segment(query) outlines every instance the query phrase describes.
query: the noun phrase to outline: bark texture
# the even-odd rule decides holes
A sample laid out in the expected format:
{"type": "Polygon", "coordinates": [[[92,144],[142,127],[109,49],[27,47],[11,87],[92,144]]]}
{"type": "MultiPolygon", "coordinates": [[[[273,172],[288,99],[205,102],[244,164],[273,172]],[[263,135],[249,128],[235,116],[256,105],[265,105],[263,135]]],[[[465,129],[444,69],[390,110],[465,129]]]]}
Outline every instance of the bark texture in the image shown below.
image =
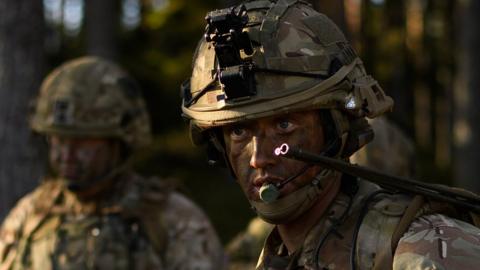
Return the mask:
{"type": "Polygon", "coordinates": [[[1,0],[0,5],[0,135],[0,221],[16,201],[20,197],[35,186],[44,171],[46,158],[44,150],[39,147],[39,138],[32,135],[28,125],[29,104],[37,92],[42,79],[44,62],[43,53],[43,10],[42,1],[18,0],[1,0]]]}
{"type": "Polygon", "coordinates": [[[120,4],[121,1],[113,0],[85,0],[85,17],[87,54],[92,55],[99,56],[116,61],[118,54],[117,41],[119,24],[120,4]]]}

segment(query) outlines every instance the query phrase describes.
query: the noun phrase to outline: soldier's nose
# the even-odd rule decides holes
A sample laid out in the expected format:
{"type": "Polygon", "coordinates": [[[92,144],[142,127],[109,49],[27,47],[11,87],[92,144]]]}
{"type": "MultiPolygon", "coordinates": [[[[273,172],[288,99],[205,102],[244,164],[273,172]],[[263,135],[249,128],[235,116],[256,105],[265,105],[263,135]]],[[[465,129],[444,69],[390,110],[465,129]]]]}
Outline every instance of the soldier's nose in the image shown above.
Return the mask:
{"type": "Polygon", "coordinates": [[[264,168],[272,164],[274,164],[274,157],[272,153],[271,144],[267,142],[269,141],[261,137],[257,136],[253,136],[252,139],[252,151],[250,161],[250,166],[257,169],[260,168],[264,168]]]}
{"type": "Polygon", "coordinates": [[[76,157],[77,152],[76,154],[75,148],[73,144],[67,142],[67,143],[62,144],[60,152],[60,157],[62,161],[69,162],[74,161],[76,157]]]}

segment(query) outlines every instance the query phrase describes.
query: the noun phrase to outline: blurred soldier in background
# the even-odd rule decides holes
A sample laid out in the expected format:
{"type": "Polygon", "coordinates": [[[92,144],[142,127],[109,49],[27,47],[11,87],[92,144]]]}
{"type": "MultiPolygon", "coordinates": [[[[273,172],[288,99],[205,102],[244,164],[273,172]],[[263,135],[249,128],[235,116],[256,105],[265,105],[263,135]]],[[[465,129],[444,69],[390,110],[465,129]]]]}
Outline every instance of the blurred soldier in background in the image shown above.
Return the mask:
{"type": "Polygon", "coordinates": [[[240,233],[226,245],[226,252],[228,256],[229,264],[229,270],[245,270],[254,269],[258,260],[258,257],[263,247],[266,238],[273,228],[274,226],[264,221],[258,217],[254,217],[249,223],[246,230],[240,233]]]}
{"type": "Polygon", "coordinates": [[[394,175],[408,177],[413,177],[416,171],[415,164],[415,151],[414,144],[411,139],[404,134],[395,124],[391,122],[385,117],[381,116],[373,119],[369,119],[369,123],[371,126],[375,135],[374,140],[353,154],[350,158],[350,163],[367,166],[394,175]]]}
{"type": "Polygon", "coordinates": [[[367,74],[362,63],[336,25],[305,2],[293,0],[249,1],[234,8],[213,11],[208,14],[205,39],[200,42],[194,57],[191,81],[183,85],[183,114],[190,122],[192,140],[196,144],[206,144],[210,163],[228,165],[258,217],[275,226],[265,242],[256,269],[469,269],[480,263],[480,230],[471,224],[477,219],[475,214],[429,198],[412,194],[393,193],[367,181],[316,165],[275,155],[273,150],[284,143],[307,151],[344,161],[373,139],[373,132],[365,117],[375,118],[392,109],[393,103],[373,78],[367,74]]]}
{"type": "MultiPolygon", "coordinates": [[[[384,117],[377,117],[379,118],[370,119],[369,122],[375,134],[374,140],[355,153],[349,158],[351,163],[374,168],[392,174],[407,177],[412,177],[415,170],[414,165],[415,152],[413,142],[399,128],[384,117]]],[[[254,269],[265,240],[274,226],[257,217],[251,220],[246,230],[238,234],[227,246],[226,251],[230,260],[229,270],[243,270],[254,269]]]]}
{"type": "Polygon", "coordinates": [[[207,217],[193,202],[171,189],[166,182],[156,178],[143,178],[129,169],[129,159],[132,153],[150,142],[151,138],[149,118],[141,93],[133,79],[115,64],[96,57],[84,57],[67,63],[54,70],[43,82],[31,122],[31,129],[47,137],[49,148],[49,157],[51,172],[33,192],[22,198],[5,220],[0,230],[0,269],[33,269],[37,270],[64,269],[222,269],[223,256],[218,238],[207,217]]]}

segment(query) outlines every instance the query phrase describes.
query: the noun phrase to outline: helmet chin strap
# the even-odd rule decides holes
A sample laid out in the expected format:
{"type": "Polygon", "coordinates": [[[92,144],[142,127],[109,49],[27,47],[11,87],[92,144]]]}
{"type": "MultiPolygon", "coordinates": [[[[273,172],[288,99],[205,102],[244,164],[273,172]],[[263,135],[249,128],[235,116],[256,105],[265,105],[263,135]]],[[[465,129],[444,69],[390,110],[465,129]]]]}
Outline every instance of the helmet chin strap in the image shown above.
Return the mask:
{"type": "Polygon", "coordinates": [[[282,198],[268,203],[261,201],[250,201],[250,203],[260,218],[269,223],[276,224],[286,224],[298,218],[302,214],[313,206],[313,205],[321,195],[329,192],[335,181],[327,181],[333,179],[337,176],[336,172],[330,170],[324,169],[308,184],[296,191],[282,198]]]}
{"type": "Polygon", "coordinates": [[[131,165],[131,158],[123,160],[104,175],[100,177],[98,177],[97,181],[92,182],[87,185],[80,185],[73,183],[68,183],[67,188],[81,198],[88,199],[102,192],[110,187],[114,182],[119,175],[127,170],[131,165]]]}
{"type": "Polygon", "coordinates": [[[132,159],[130,158],[123,158],[120,153],[120,147],[121,146],[117,145],[116,150],[116,159],[112,167],[103,174],[98,176],[87,183],[68,183],[66,187],[72,192],[80,197],[87,198],[94,196],[103,191],[109,188],[120,174],[124,172],[131,167],[132,159]]]}

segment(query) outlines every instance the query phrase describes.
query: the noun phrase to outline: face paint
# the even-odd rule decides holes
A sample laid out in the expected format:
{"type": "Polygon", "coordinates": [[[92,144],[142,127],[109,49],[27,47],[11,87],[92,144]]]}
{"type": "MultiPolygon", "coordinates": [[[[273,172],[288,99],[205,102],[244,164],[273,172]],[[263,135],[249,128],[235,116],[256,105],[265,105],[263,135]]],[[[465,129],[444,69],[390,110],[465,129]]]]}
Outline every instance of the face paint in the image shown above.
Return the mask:
{"type": "Polygon", "coordinates": [[[83,191],[93,186],[101,180],[118,165],[120,158],[120,144],[114,140],[103,138],[74,138],[58,136],[53,136],[49,137],[49,155],[50,165],[54,173],[59,177],[65,179],[68,187],[73,191],[83,191]]]}
{"type": "MultiPolygon", "coordinates": [[[[273,152],[276,146],[285,143],[320,153],[324,146],[324,137],[319,115],[317,111],[308,112],[291,113],[285,115],[258,119],[243,123],[230,125],[223,128],[227,155],[233,170],[241,187],[249,200],[254,201],[259,201],[259,189],[266,183],[279,183],[291,176],[305,169],[305,163],[275,156],[273,152]]],[[[307,169],[304,173],[281,189],[280,198],[299,189],[309,183],[322,169],[316,166],[307,169]]]]}

